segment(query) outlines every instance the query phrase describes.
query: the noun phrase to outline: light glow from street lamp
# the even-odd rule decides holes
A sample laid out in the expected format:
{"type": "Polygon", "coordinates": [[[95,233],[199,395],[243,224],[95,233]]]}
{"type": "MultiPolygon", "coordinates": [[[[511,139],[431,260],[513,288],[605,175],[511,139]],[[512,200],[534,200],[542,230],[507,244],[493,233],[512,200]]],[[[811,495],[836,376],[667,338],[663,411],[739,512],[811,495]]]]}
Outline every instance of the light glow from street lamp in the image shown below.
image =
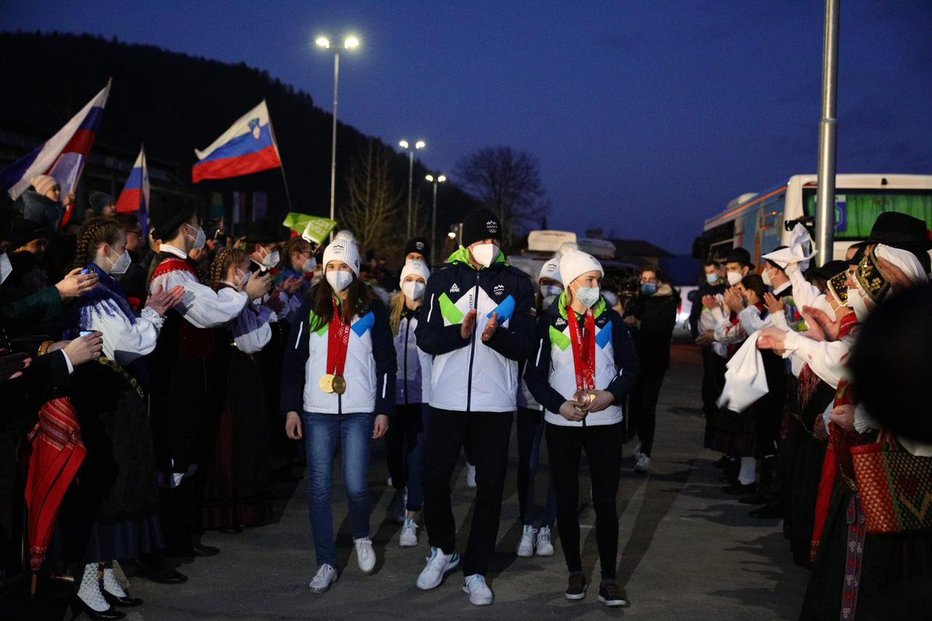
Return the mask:
{"type": "Polygon", "coordinates": [[[328,38],[324,36],[319,36],[315,41],[316,45],[324,49],[330,49],[330,42],[328,38]]]}
{"type": "Polygon", "coordinates": [[[447,179],[444,175],[440,175],[437,179],[438,183],[442,183],[446,181],[447,179]]]}
{"type": "Polygon", "coordinates": [[[399,146],[404,149],[408,149],[409,145],[408,141],[403,139],[398,142],[399,146]]]}
{"type": "Polygon", "coordinates": [[[345,38],[344,43],[344,48],[348,50],[354,49],[359,47],[360,43],[359,39],[355,36],[352,35],[345,38]]]}
{"type": "Polygon", "coordinates": [[[426,142],[422,140],[418,140],[415,145],[415,149],[421,149],[426,147],[426,142]]]}
{"type": "Polygon", "coordinates": [[[431,175],[429,174],[425,176],[425,178],[428,182],[432,182],[434,181],[434,177],[431,175]]]}

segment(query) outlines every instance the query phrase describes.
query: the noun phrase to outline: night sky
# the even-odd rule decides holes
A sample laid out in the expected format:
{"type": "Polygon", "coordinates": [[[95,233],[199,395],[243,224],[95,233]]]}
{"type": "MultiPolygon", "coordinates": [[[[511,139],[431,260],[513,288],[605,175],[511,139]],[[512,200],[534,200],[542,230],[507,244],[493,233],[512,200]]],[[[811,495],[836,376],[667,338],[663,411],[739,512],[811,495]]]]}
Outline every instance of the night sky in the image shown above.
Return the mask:
{"type": "MultiPolygon", "coordinates": [[[[341,55],[340,119],[393,145],[401,138],[428,140],[428,149],[418,155],[425,165],[448,176],[459,158],[484,146],[505,145],[536,155],[550,204],[549,227],[578,231],[601,225],[608,236],[646,239],[674,252],[687,252],[703,221],[741,193],[766,189],[796,173],[816,173],[824,11],[823,1],[708,1],[542,2],[538,1],[448,2],[381,1],[377,2],[137,2],[0,0],[0,29],[96,34],[230,62],[245,62],[310,93],[325,111],[332,108],[332,57],[313,47],[315,35],[353,33],[363,40],[360,51],[341,55]]],[[[839,88],[838,172],[932,173],[932,1],[842,0],[839,88]]],[[[29,96],[10,86],[4,96],[29,96]]]]}

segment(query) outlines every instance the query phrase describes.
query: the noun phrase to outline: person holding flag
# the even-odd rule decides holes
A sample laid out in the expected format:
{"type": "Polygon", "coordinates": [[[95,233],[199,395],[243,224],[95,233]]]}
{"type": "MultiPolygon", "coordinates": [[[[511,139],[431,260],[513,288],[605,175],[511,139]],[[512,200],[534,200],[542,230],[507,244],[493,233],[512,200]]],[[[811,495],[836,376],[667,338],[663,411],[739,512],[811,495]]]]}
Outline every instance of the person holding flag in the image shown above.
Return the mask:
{"type": "Polygon", "coordinates": [[[615,582],[618,547],[618,517],[616,504],[624,436],[622,403],[637,379],[639,363],[634,345],[619,315],[609,307],[599,293],[604,270],[596,258],[576,249],[560,258],[560,275],[565,289],[539,319],[537,329],[538,351],[530,360],[525,376],[527,385],[534,397],[545,409],[546,437],[552,475],[557,494],[557,526],[569,574],[566,600],[583,600],[588,586],[580,557],[580,528],[578,514],[580,454],[584,449],[588,459],[596,521],[596,535],[601,567],[601,582],[598,598],[607,606],[627,606],[629,601],[625,591],[615,582]]]}
{"type": "Polygon", "coordinates": [[[331,498],[333,462],[339,446],[342,452],[343,482],[347,496],[353,538],[359,569],[367,575],[374,570],[376,559],[369,534],[371,505],[368,480],[371,441],[384,435],[394,411],[397,363],[388,313],[372,289],[359,278],[360,259],[356,244],[337,238],[323,252],[325,278],[307,294],[288,338],[281,381],[281,409],[286,412],[285,432],[293,440],[304,439],[307,453],[310,521],[318,569],[308,586],[313,593],[325,593],[338,578],[331,498]]]}

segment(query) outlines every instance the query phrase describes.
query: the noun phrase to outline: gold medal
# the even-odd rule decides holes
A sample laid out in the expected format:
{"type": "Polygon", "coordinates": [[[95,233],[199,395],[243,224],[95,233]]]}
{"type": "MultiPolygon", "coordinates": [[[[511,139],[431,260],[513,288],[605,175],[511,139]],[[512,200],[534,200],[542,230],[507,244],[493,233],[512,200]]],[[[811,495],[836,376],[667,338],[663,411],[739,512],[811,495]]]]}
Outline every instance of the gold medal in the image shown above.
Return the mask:
{"type": "MultiPolygon", "coordinates": [[[[325,393],[329,394],[334,393],[334,382],[335,376],[332,374],[327,374],[322,376],[319,383],[321,390],[325,393]]],[[[344,383],[343,383],[345,388],[345,381],[344,383]]]]}
{"type": "Polygon", "coordinates": [[[347,385],[344,377],[339,375],[334,375],[332,381],[332,389],[336,394],[341,395],[345,393],[347,385]]]}

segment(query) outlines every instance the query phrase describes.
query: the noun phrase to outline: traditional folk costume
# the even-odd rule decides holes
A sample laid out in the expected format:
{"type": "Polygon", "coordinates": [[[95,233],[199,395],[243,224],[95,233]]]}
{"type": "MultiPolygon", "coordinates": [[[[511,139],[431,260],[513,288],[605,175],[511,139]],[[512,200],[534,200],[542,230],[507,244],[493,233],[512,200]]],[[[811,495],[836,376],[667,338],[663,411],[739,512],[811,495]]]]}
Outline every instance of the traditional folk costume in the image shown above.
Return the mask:
{"type": "Polygon", "coordinates": [[[196,474],[199,465],[208,461],[216,441],[223,368],[213,358],[217,351],[215,327],[228,323],[242,312],[248,301],[248,295],[227,287],[217,292],[201,282],[196,265],[184,251],[163,243],[154,261],[149,288],[151,293],[161,286],[167,291],[179,285],[185,288],[185,296],[181,304],[168,312],[153,358],[152,424],[160,480],[163,487],[164,519],[169,546],[174,551],[185,552],[191,549],[193,536],[201,531],[200,519],[203,489],[203,480],[184,481],[196,474]]]}
{"type": "Polygon", "coordinates": [[[206,493],[204,507],[204,529],[235,529],[268,523],[272,517],[271,504],[272,490],[270,449],[267,420],[270,416],[259,354],[272,338],[271,322],[276,318],[274,312],[266,306],[247,305],[234,320],[218,331],[218,348],[216,362],[223,370],[220,418],[214,457],[206,473],[206,493]]]}

